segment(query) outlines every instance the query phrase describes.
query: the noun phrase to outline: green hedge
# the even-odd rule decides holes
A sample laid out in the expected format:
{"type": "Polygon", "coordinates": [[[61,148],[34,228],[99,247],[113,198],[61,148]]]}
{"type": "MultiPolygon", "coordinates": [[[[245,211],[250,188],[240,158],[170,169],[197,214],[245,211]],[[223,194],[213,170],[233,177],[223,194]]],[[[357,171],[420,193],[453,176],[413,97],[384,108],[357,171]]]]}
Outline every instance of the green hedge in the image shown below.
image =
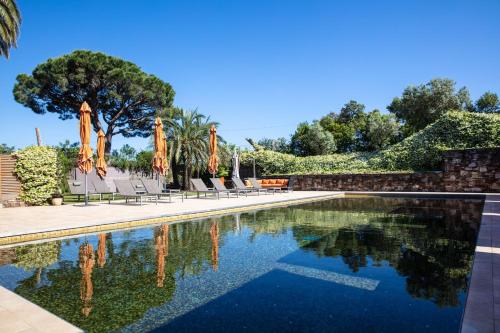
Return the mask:
{"type": "Polygon", "coordinates": [[[370,166],[368,162],[374,155],[373,153],[359,153],[337,154],[317,156],[299,157],[289,154],[280,153],[268,150],[258,150],[260,151],[246,152],[242,153],[241,158],[241,164],[245,166],[251,166],[255,157],[256,164],[262,171],[264,175],[281,174],[320,174],[335,173],[358,172],[371,172],[375,171],[370,166]]]}
{"type": "Polygon", "coordinates": [[[439,170],[442,166],[442,151],[451,149],[482,148],[500,146],[500,115],[494,114],[486,114],[456,111],[450,111],[444,115],[437,121],[399,143],[394,145],[383,151],[377,156],[370,161],[370,165],[374,168],[390,170],[401,170],[405,169],[418,170],[439,170]]]}
{"type": "Polygon", "coordinates": [[[59,181],[60,169],[57,152],[54,148],[43,146],[31,146],[13,153],[16,158],[15,172],[21,184],[21,192],[20,197],[23,202],[30,205],[42,205],[47,204],[49,199],[59,190],[59,181]]]}
{"type": "Polygon", "coordinates": [[[437,121],[415,134],[379,153],[352,153],[302,157],[265,150],[241,153],[241,165],[250,167],[254,158],[257,166],[261,169],[264,175],[289,174],[320,174],[343,173],[363,173],[432,170],[440,169],[442,164],[442,151],[451,149],[478,148],[500,146],[500,115],[475,113],[456,111],[450,111],[444,115],[437,121]]]}

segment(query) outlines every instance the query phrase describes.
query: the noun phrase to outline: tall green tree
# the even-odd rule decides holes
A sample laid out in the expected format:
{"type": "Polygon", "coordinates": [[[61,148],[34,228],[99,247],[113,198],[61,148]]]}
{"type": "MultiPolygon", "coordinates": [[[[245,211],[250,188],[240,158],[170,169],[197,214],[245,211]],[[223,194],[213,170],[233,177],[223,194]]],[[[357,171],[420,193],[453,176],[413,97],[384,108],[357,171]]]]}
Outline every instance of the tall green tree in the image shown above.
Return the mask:
{"type": "MultiPolygon", "coordinates": [[[[170,153],[172,157],[172,168],[174,185],[179,185],[177,171],[179,165],[182,171],[182,187],[189,190],[190,180],[194,171],[200,171],[206,168],[208,162],[209,152],[209,135],[211,124],[217,125],[217,123],[212,121],[207,117],[195,110],[187,110],[179,109],[175,114],[179,114],[173,118],[169,117],[163,120],[167,127],[167,141],[171,143],[170,153]]],[[[219,146],[225,141],[218,135],[219,146]]]]}
{"type": "Polygon", "coordinates": [[[450,110],[458,110],[473,111],[473,105],[470,99],[467,88],[463,87],[456,91],[455,86],[455,81],[448,79],[444,79],[436,78],[425,84],[417,86],[408,86],[403,92],[402,97],[395,97],[387,109],[391,112],[400,120],[404,122],[404,131],[406,135],[410,135],[422,129],[437,120],[446,112],[450,110]]]}
{"type": "Polygon", "coordinates": [[[288,153],[290,149],[290,145],[287,140],[287,139],[283,137],[280,137],[276,139],[267,138],[263,138],[258,141],[257,144],[265,148],[265,149],[283,153],[288,153]]]}
{"type": "Polygon", "coordinates": [[[1,144],[0,145],[0,154],[9,154],[13,152],[14,152],[15,148],[14,146],[8,146],[7,144],[3,143],[1,144]]]}
{"type": "Polygon", "coordinates": [[[361,149],[363,147],[360,140],[366,121],[365,105],[361,104],[354,100],[351,100],[343,106],[338,114],[333,112],[320,119],[320,123],[322,127],[333,135],[337,148],[337,152],[349,152],[361,149]]]}
{"type": "Polygon", "coordinates": [[[498,95],[495,93],[489,92],[485,92],[476,102],[476,111],[478,112],[493,113],[499,113],[500,111],[500,101],[498,95]]]}
{"type": "Polygon", "coordinates": [[[109,165],[117,168],[121,170],[128,170],[132,171],[136,170],[136,159],[137,153],[136,149],[125,143],[119,150],[113,150],[110,156],[109,165]]]}
{"type": "Polygon", "coordinates": [[[9,58],[10,48],[17,47],[17,38],[18,38],[21,21],[20,13],[15,0],[0,0],[0,56],[5,56],[3,57],[9,58]]]}
{"type": "Polygon", "coordinates": [[[105,150],[108,155],[111,151],[113,135],[121,134],[125,137],[150,137],[155,115],[160,111],[171,107],[175,92],[169,84],[154,76],[143,72],[136,64],[100,53],[80,50],[58,58],[50,59],[36,67],[31,75],[21,74],[17,76],[17,82],[14,87],[14,96],[16,101],[29,108],[37,114],[54,113],[58,114],[61,120],[79,118],[79,108],[83,101],[87,102],[92,110],[91,120],[95,131],[104,130],[106,137],[106,145],[105,150]]]}
{"type": "Polygon", "coordinates": [[[291,139],[291,149],[294,154],[298,156],[305,156],[333,154],[336,150],[335,140],[332,134],[323,128],[318,121],[314,121],[311,125],[306,122],[299,124],[294,134],[291,139]]]}
{"type": "Polygon", "coordinates": [[[365,150],[372,151],[378,151],[386,148],[397,141],[400,133],[400,125],[395,116],[391,114],[383,114],[378,110],[374,110],[367,114],[366,125],[363,135],[365,150]]]}
{"type": "Polygon", "coordinates": [[[358,102],[354,100],[351,100],[343,106],[340,111],[339,115],[333,118],[337,118],[339,122],[344,123],[346,124],[351,122],[364,116],[365,105],[358,102]]]}

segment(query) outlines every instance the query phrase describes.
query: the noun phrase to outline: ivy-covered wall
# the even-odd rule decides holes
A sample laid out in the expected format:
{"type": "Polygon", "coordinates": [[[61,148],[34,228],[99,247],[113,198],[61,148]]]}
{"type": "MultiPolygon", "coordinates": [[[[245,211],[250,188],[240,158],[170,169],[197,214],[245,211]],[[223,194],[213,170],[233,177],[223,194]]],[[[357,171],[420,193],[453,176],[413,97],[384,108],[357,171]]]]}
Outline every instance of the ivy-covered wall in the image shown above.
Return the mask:
{"type": "Polygon", "coordinates": [[[419,192],[423,191],[432,192],[467,192],[500,193],[500,147],[492,148],[452,150],[443,153],[444,164],[443,171],[413,172],[383,173],[371,173],[331,174],[327,175],[321,174],[297,175],[266,177],[269,178],[289,178],[295,190],[353,191],[392,191],[419,192]]]}
{"type": "Polygon", "coordinates": [[[241,166],[247,176],[255,159],[256,168],[262,175],[267,176],[272,175],[333,174],[370,173],[411,171],[442,171],[443,152],[453,149],[486,148],[500,146],[500,115],[494,114],[485,114],[457,111],[449,111],[438,120],[424,129],[383,151],[371,153],[363,152],[301,157],[267,150],[263,150],[241,153],[241,166]]]}

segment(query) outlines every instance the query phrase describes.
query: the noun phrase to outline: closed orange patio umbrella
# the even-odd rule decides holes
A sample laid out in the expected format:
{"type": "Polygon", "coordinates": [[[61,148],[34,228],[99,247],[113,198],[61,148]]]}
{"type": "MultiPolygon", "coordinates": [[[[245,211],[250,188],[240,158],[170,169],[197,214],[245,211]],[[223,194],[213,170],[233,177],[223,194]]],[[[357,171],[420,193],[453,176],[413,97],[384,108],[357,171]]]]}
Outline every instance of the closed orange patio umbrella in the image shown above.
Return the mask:
{"type": "Polygon", "coordinates": [[[90,116],[91,110],[88,104],[85,102],[81,104],[80,113],[80,120],[79,124],[81,145],[79,152],[78,159],[78,166],[81,172],[85,174],[85,203],[87,206],[88,202],[87,176],[92,170],[92,166],[93,160],[92,156],[93,152],[90,146],[91,128],[91,120],[90,116]]]}
{"type": "Polygon", "coordinates": [[[210,136],[209,138],[210,142],[209,144],[210,154],[208,166],[208,170],[213,176],[215,179],[215,174],[218,170],[218,166],[217,147],[217,140],[216,129],[215,125],[212,125],[210,131],[210,136]]]}
{"type": "Polygon", "coordinates": [[[167,149],[162,146],[165,144],[163,129],[163,125],[160,117],[155,118],[154,141],[154,154],[152,166],[154,171],[159,175],[164,174],[165,170],[165,149],[167,149]]]}
{"type": "Polygon", "coordinates": [[[107,171],[107,167],[106,162],[104,157],[105,155],[105,135],[103,131],[99,130],[98,134],[97,145],[97,153],[96,170],[97,174],[103,179],[106,175],[107,171]]]}
{"type": "Polygon", "coordinates": [[[168,161],[167,148],[167,141],[165,136],[164,135],[163,142],[163,159],[164,157],[163,163],[164,175],[166,175],[169,169],[168,161]]]}

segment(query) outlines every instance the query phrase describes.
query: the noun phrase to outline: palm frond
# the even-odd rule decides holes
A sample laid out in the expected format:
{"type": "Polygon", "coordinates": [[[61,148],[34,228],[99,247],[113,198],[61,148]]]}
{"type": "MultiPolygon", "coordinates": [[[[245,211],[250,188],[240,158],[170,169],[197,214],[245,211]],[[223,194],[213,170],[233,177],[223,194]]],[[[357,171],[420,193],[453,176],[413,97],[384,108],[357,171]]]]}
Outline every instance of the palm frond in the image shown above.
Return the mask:
{"type": "Polygon", "coordinates": [[[21,18],[19,10],[16,4],[15,0],[0,0],[0,54],[8,58],[10,48],[17,47],[17,40],[19,35],[19,31],[21,22],[21,18]]]}

